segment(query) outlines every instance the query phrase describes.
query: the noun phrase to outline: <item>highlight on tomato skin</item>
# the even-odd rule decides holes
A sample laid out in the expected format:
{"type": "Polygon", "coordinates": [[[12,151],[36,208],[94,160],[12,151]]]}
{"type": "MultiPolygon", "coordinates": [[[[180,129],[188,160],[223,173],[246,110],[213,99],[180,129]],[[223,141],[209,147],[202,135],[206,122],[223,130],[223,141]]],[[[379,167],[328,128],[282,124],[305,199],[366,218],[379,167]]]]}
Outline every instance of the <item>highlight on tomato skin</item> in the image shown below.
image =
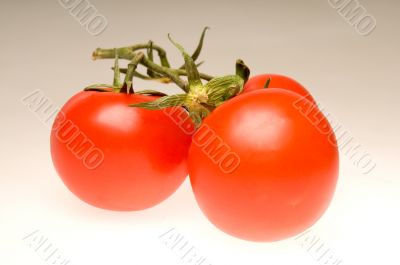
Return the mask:
{"type": "MultiPolygon", "coordinates": [[[[122,211],[141,210],[154,206],[169,197],[181,184],[187,176],[187,154],[192,137],[183,131],[170,116],[166,115],[166,110],[154,111],[129,107],[128,104],[153,100],[157,97],[134,94],[107,92],[84,91],[75,95],[63,106],[54,123],[51,135],[51,155],[55,168],[65,185],[78,197],[89,204],[105,209],[122,211]]],[[[187,115],[183,109],[177,108],[175,112],[182,116],[187,115]]]]}
{"type": "Polygon", "coordinates": [[[208,126],[213,133],[240,158],[240,162],[233,172],[225,173],[215,161],[217,157],[207,155],[204,151],[205,146],[193,141],[189,151],[189,174],[193,192],[201,210],[214,225],[223,231],[235,237],[250,241],[267,242],[285,239],[296,235],[304,231],[316,222],[326,210],[333,196],[338,176],[339,161],[335,135],[327,120],[314,104],[296,93],[287,90],[270,88],[243,94],[224,103],[205,119],[202,126],[208,126]],[[313,117],[319,117],[319,124],[313,123],[304,113],[312,113],[313,117]]]}
{"type": "Polygon", "coordinates": [[[246,82],[244,87],[242,93],[247,93],[255,90],[264,89],[268,80],[268,88],[278,88],[288,90],[296,93],[306,98],[315,104],[315,101],[310,92],[301,84],[297,81],[290,77],[278,74],[262,74],[258,75],[252,77],[246,82]]]}

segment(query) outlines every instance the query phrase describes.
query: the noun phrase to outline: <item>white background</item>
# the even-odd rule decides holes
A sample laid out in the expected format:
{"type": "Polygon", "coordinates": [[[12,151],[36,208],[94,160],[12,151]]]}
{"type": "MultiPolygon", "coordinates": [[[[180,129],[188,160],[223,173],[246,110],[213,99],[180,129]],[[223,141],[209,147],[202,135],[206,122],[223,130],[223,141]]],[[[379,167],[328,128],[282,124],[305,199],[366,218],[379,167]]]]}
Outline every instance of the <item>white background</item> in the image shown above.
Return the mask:
{"type": "MultiPolygon", "coordinates": [[[[56,1],[10,1],[0,2],[1,91],[0,106],[1,128],[0,165],[0,265],[30,264],[50,264],[42,253],[29,245],[30,233],[44,236],[72,265],[89,264],[164,264],[195,264],[180,259],[181,253],[165,245],[160,235],[173,228],[183,236],[185,241],[211,264],[319,264],[314,250],[308,250],[303,240],[294,238],[274,243],[255,243],[243,241],[224,234],[209,223],[197,206],[187,181],[168,200],[146,211],[124,213],[101,210],[85,204],[68,191],[55,172],[49,155],[49,128],[21,102],[21,98],[39,88],[57,106],[61,106],[67,99],[87,85],[95,83],[110,83],[112,78],[111,61],[90,61],[91,52],[97,47],[115,47],[153,40],[166,48],[174,66],[183,63],[178,52],[167,40],[166,33],[170,33],[191,51],[196,44],[202,28],[207,25],[212,28],[207,34],[202,57],[206,61],[201,71],[218,75],[233,73],[235,59],[242,58],[257,73],[272,72],[292,76],[306,86],[322,105],[349,134],[362,151],[370,154],[377,168],[365,175],[342,150],[340,175],[336,193],[328,212],[308,231],[344,264],[399,264],[398,243],[400,234],[399,201],[399,106],[400,34],[400,1],[359,1],[376,20],[378,27],[368,36],[362,36],[337,13],[327,0],[291,1],[106,1],[94,0],[90,1],[108,21],[108,28],[98,36],[92,36],[56,1]]],[[[136,80],[135,87],[178,91],[173,85],[162,88],[157,84],[136,80]]]]}

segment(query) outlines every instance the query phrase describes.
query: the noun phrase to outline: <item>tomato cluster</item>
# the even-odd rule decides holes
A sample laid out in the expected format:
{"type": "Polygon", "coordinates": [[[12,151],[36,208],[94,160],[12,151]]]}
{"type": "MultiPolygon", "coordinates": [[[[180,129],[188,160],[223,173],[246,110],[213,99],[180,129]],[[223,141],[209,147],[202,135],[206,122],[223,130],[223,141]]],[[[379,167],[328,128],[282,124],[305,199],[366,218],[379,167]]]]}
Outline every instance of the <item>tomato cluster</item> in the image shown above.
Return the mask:
{"type": "MultiPolygon", "coordinates": [[[[319,110],[309,91],[296,81],[285,76],[268,74],[247,78],[240,69],[234,77],[224,78],[211,78],[204,87],[199,78],[206,76],[198,72],[193,59],[186,54],[179,44],[174,43],[183,53],[186,65],[185,71],[189,81],[186,88],[172,75],[168,65],[155,67],[149,56],[131,54],[132,62],[127,70],[127,76],[121,90],[121,85],[90,89],[78,93],[65,104],[55,120],[51,134],[51,153],[56,170],[67,187],[82,200],[97,207],[119,211],[142,210],[153,206],[164,200],[175,191],[188,175],[196,199],[201,209],[213,224],[227,233],[240,238],[253,241],[277,241],[297,234],[308,228],[322,216],[333,196],[338,176],[338,151],[334,133],[327,120],[319,110]],[[138,62],[153,70],[152,79],[172,80],[185,89],[186,94],[167,96],[154,92],[132,93],[129,80],[135,71],[138,62]]],[[[118,50],[114,50],[115,54],[103,52],[99,57],[106,58],[117,57],[118,50]]]]}

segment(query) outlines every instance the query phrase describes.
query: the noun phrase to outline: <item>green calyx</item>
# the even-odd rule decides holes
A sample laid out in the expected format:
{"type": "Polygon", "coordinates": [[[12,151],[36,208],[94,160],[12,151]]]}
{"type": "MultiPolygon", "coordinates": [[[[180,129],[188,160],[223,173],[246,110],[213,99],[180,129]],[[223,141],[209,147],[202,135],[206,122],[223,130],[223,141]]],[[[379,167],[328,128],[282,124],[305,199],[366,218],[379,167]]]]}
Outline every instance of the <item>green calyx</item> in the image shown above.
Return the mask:
{"type": "Polygon", "coordinates": [[[189,110],[189,115],[192,119],[197,127],[201,124],[201,122],[207,115],[224,102],[239,94],[242,90],[244,85],[248,78],[250,73],[249,69],[241,59],[236,62],[236,74],[213,78],[203,85],[200,75],[192,57],[187,54],[183,47],[172,39],[170,35],[167,36],[170,40],[179,50],[181,52],[185,62],[185,68],[188,79],[188,93],[161,97],[155,101],[129,105],[131,106],[155,110],[171,107],[182,106],[189,110]]]}

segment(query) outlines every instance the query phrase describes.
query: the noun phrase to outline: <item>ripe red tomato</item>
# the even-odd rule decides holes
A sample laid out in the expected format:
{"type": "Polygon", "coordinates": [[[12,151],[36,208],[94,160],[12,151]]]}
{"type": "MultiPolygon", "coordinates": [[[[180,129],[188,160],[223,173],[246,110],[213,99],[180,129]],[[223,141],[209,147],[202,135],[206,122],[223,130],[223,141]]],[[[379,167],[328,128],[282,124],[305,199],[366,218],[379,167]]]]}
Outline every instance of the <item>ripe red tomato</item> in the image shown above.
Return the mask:
{"type": "Polygon", "coordinates": [[[199,206],[212,223],[227,233],[243,239],[255,241],[271,241],[280,240],[300,233],[317,221],[327,208],[334,193],[338,175],[338,152],[335,135],[327,120],[314,104],[291,91],[271,88],[272,89],[259,90],[236,97],[224,103],[209,115],[195,134],[189,152],[189,174],[192,187],[199,206]]]}
{"type": "MultiPolygon", "coordinates": [[[[51,151],[53,162],[58,173],[68,188],[82,200],[97,207],[114,210],[141,210],[155,205],[165,199],[175,191],[187,176],[187,157],[191,139],[191,135],[184,132],[166,112],[168,110],[151,110],[129,107],[128,104],[154,100],[156,97],[133,94],[106,92],[85,91],[77,94],[68,101],[63,107],[55,120],[51,134],[51,151]]],[[[177,115],[188,116],[182,108],[175,108],[173,112],[177,115]]]]}
{"type": "Polygon", "coordinates": [[[246,93],[254,90],[263,89],[268,79],[270,78],[270,82],[267,88],[279,88],[289,90],[299,94],[311,101],[315,103],[315,101],[307,89],[299,83],[291,78],[286,76],[274,74],[265,74],[261,75],[258,75],[250,78],[246,83],[243,89],[242,93],[246,93]]]}

